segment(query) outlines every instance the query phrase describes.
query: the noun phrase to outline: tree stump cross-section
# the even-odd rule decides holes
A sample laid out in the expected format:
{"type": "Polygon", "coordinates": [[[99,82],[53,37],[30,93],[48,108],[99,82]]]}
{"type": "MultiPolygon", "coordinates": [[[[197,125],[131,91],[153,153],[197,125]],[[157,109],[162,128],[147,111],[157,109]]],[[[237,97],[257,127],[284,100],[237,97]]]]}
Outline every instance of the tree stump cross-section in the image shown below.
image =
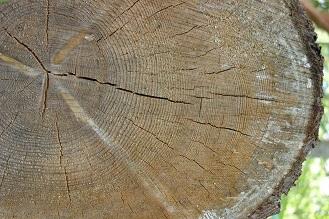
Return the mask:
{"type": "Polygon", "coordinates": [[[297,0],[192,0],[188,1],[174,0],[64,0],[8,0],[0,6],[0,218],[248,218],[265,218],[278,211],[280,194],[287,192],[299,175],[302,162],[315,143],[322,110],[320,102],[322,95],[322,60],[319,49],[316,45],[312,26],[297,0]]]}

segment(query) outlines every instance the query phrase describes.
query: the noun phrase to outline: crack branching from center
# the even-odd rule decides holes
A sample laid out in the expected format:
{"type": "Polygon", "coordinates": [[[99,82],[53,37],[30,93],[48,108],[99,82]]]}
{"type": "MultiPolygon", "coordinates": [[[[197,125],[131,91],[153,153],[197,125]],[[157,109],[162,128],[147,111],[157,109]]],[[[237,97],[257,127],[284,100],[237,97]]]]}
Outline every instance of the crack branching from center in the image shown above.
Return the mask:
{"type": "Polygon", "coordinates": [[[50,71],[47,69],[38,56],[27,44],[23,42],[11,33],[5,28],[4,29],[7,35],[13,39],[20,45],[24,47],[32,56],[37,62],[45,73],[45,77],[43,83],[42,105],[41,114],[42,118],[43,118],[47,107],[47,100],[49,84],[49,75],[50,71]]]}
{"type": "Polygon", "coordinates": [[[107,85],[112,87],[120,91],[121,91],[144,97],[148,97],[148,98],[164,100],[172,103],[187,104],[192,104],[190,103],[185,101],[177,100],[173,100],[169,98],[160,96],[151,95],[138,92],[124,88],[118,86],[118,84],[114,83],[101,81],[98,79],[93,78],[84,76],[80,76],[76,74],[71,72],[63,73],[56,73],[48,72],[52,75],[59,77],[66,77],[71,76],[77,78],[75,79],[83,80],[91,82],[94,82],[101,85],[107,85]]]}

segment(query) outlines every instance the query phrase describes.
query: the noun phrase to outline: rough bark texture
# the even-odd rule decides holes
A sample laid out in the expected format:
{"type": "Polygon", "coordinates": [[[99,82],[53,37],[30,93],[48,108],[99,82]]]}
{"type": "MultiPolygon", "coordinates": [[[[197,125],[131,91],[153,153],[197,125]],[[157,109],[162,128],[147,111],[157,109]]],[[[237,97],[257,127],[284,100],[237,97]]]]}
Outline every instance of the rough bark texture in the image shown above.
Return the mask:
{"type": "Polygon", "coordinates": [[[321,98],[323,97],[322,88],[322,76],[323,60],[320,53],[320,49],[314,41],[318,38],[314,32],[314,29],[310,21],[306,16],[298,0],[294,0],[292,1],[286,1],[285,5],[290,8],[292,20],[299,33],[299,35],[305,44],[304,49],[310,63],[310,69],[314,83],[314,87],[313,94],[315,98],[312,105],[311,116],[307,126],[306,136],[304,140],[304,145],[301,150],[287,175],[283,178],[272,194],[249,216],[252,218],[267,218],[268,215],[272,215],[280,211],[279,201],[282,193],[286,194],[293,185],[301,173],[302,163],[312,148],[314,148],[318,139],[317,138],[320,122],[323,112],[323,108],[321,104],[321,98]]]}
{"type": "Polygon", "coordinates": [[[320,100],[322,96],[322,61],[312,28],[297,0],[222,0],[193,0],[189,1],[171,0],[120,0],[60,1],[10,0],[0,7],[0,182],[0,217],[7,218],[258,218],[264,218],[278,211],[280,194],[287,192],[300,173],[301,164],[317,139],[317,133],[322,111],[320,100]]]}

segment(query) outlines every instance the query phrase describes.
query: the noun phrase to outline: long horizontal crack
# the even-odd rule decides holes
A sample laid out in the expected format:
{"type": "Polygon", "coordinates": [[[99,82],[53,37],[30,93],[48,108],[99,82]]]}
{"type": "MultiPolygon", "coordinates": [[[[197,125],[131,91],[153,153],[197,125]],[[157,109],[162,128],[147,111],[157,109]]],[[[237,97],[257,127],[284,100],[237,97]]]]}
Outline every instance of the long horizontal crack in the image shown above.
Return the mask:
{"type": "Polygon", "coordinates": [[[217,126],[212,124],[208,122],[202,122],[187,118],[185,118],[185,119],[198,124],[211,126],[212,127],[214,128],[227,130],[239,133],[242,135],[250,137],[253,137],[250,135],[242,132],[242,131],[232,128],[221,126],[217,126]]]}
{"type": "Polygon", "coordinates": [[[196,28],[197,28],[201,27],[198,25],[196,25],[191,28],[183,32],[175,34],[175,35],[172,36],[174,37],[184,35],[190,32],[196,28]]]}
{"type": "Polygon", "coordinates": [[[191,103],[184,101],[176,100],[172,100],[168,98],[159,96],[155,96],[141,93],[133,91],[123,88],[118,87],[117,89],[122,91],[134,94],[140,96],[156,99],[164,100],[172,103],[187,104],[187,105],[191,104],[191,103]]]}
{"type": "Polygon", "coordinates": [[[52,75],[61,77],[72,76],[78,79],[95,82],[102,85],[108,85],[113,87],[118,90],[136,95],[140,96],[145,97],[156,99],[163,100],[173,103],[186,104],[192,104],[190,103],[185,101],[175,100],[170,99],[166,97],[157,96],[141,93],[127,89],[120,87],[117,84],[109,82],[104,82],[94,78],[82,76],[79,76],[74,73],[69,72],[67,73],[63,73],[59,74],[55,73],[49,73],[52,75]]]}
{"type": "Polygon", "coordinates": [[[258,100],[273,102],[278,102],[275,98],[271,97],[253,97],[246,95],[240,95],[230,94],[226,94],[211,92],[209,93],[215,95],[219,96],[228,97],[245,98],[249,99],[258,100]]]}
{"type": "Polygon", "coordinates": [[[69,76],[73,76],[78,79],[94,82],[95,82],[102,85],[109,85],[115,87],[117,86],[117,84],[108,82],[104,82],[94,78],[84,76],[80,76],[75,73],[70,72],[64,73],[59,73],[61,74],[51,72],[50,74],[56,76],[65,76],[63,77],[69,76]]]}
{"type": "Polygon", "coordinates": [[[231,70],[236,69],[236,67],[232,66],[233,67],[229,67],[225,69],[217,71],[205,73],[206,74],[211,75],[223,73],[231,70]]]}

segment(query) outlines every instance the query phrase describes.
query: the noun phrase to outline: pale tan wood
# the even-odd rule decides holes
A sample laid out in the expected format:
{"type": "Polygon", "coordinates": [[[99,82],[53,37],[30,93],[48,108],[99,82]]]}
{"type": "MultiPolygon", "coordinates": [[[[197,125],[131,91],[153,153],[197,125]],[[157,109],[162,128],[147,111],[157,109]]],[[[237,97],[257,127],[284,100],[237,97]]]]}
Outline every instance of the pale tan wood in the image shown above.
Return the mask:
{"type": "Polygon", "coordinates": [[[0,6],[0,152],[0,216],[6,218],[263,218],[278,211],[278,197],[290,188],[299,173],[301,163],[316,139],[321,110],[321,60],[310,23],[305,17],[298,1],[268,0],[189,0],[104,0],[56,0],[11,0],[0,6]]]}

